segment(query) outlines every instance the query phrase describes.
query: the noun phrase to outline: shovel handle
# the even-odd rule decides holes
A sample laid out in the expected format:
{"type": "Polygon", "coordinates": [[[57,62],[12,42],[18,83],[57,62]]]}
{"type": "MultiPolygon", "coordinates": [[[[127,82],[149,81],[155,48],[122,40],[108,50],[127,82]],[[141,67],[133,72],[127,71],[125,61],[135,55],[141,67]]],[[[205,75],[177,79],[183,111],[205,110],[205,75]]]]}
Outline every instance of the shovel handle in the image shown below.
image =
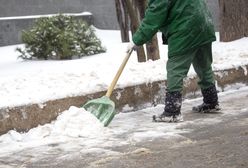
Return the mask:
{"type": "Polygon", "coordinates": [[[133,49],[129,51],[126,55],[123,61],[116,74],[110,86],[109,87],[105,96],[110,97],[118,80],[124,68],[130,57],[132,53],[133,49]]]}

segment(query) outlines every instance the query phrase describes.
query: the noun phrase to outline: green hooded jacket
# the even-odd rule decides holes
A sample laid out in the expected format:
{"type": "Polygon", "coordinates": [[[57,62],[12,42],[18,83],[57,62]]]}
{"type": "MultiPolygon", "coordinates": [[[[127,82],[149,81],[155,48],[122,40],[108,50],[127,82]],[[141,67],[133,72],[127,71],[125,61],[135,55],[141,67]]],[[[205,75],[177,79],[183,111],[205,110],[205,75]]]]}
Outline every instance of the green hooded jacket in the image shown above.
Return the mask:
{"type": "Polygon", "coordinates": [[[144,19],[142,20],[141,24],[138,29],[133,36],[133,41],[137,46],[142,45],[147,42],[159,31],[160,31],[165,35],[168,40],[168,45],[169,55],[175,55],[180,54],[188,50],[199,46],[216,40],[214,28],[212,19],[209,11],[206,5],[205,0],[149,0],[144,19]]]}

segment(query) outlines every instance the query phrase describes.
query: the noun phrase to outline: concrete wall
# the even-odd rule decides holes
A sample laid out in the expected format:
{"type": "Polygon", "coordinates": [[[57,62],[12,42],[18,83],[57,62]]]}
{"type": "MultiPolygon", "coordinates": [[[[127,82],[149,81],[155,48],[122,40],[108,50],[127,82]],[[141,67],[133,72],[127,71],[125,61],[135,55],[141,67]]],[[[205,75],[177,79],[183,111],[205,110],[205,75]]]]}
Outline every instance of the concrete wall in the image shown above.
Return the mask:
{"type": "Polygon", "coordinates": [[[118,29],[115,8],[115,0],[0,0],[0,17],[20,16],[33,15],[53,14],[58,13],[72,13],[91,12],[94,17],[94,25],[99,28],[107,29],[111,28],[118,29]]]}
{"type": "Polygon", "coordinates": [[[32,25],[33,21],[32,19],[23,19],[21,20],[15,19],[13,20],[0,20],[0,46],[11,45],[21,43],[21,31],[26,28],[30,27],[32,25]]]}
{"type": "MultiPolygon", "coordinates": [[[[21,18],[9,19],[0,19],[0,46],[3,46],[17,44],[23,43],[22,42],[21,38],[22,30],[25,30],[29,28],[33,25],[36,18],[37,17],[29,17],[27,18],[23,17],[19,17],[21,18]]],[[[79,18],[80,18],[84,20],[90,24],[92,24],[93,20],[91,15],[78,14],[78,15],[74,17],[79,18]]]]}

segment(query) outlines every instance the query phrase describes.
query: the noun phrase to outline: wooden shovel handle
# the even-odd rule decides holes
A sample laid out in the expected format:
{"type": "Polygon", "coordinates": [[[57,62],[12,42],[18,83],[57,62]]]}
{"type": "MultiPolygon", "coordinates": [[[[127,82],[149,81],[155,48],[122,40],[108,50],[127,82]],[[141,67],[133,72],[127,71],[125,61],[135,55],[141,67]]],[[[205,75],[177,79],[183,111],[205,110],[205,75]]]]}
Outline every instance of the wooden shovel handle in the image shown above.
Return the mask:
{"type": "Polygon", "coordinates": [[[110,86],[109,87],[105,96],[110,97],[118,80],[123,70],[131,55],[133,50],[130,50],[126,55],[123,61],[116,74],[110,86]]]}

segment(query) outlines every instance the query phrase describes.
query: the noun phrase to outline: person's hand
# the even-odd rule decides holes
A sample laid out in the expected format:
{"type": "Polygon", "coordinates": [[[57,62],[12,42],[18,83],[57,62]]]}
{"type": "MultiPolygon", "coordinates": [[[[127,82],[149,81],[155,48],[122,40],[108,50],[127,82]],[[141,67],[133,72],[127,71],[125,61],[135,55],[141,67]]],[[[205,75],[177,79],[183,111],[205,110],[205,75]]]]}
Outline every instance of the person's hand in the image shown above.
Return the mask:
{"type": "Polygon", "coordinates": [[[137,50],[138,46],[136,45],[132,42],[130,42],[127,47],[126,53],[128,53],[132,51],[133,49],[134,51],[137,50]]]}

